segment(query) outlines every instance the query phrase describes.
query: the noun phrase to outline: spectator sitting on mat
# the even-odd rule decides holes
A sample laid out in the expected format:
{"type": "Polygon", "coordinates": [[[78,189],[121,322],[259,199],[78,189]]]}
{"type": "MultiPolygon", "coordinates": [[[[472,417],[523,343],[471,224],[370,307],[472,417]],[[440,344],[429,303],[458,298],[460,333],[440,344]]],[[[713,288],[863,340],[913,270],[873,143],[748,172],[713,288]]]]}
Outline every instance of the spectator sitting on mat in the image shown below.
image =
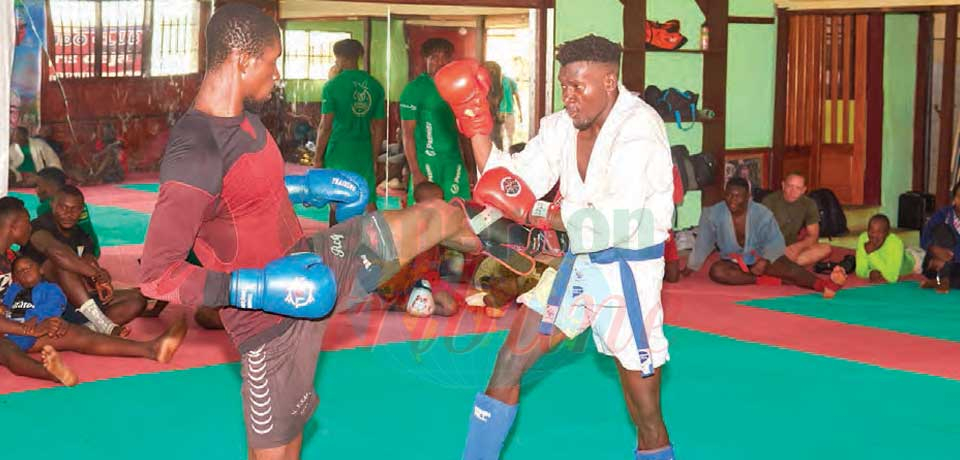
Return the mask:
{"type": "Polygon", "coordinates": [[[858,277],[866,279],[873,283],[896,283],[901,276],[912,273],[915,263],[912,256],[906,252],[903,242],[897,235],[890,233],[890,223],[888,217],[883,214],[876,214],[869,219],[867,231],[859,235],[856,251],[856,261],[855,272],[858,277]]]}
{"type": "Polygon", "coordinates": [[[764,284],[778,284],[783,281],[823,293],[824,298],[832,298],[846,281],[846,272],[842,267],[836,266],[828,279],[819,278],[790,260],[784,254],[785,248],[784,239],[770,210],[751,200],[748,183],[742,178],[734,177],[727,182],[724,193],[724,201],[702,210],[697,241],[682,274],[687,276],[700,269],[709,255],[718,247],[721,259],[713,263],[709,271],[710,278],[717,283],[731,285],[764,284]]]}
{"type": "Polygon", "coordinates": [[[927,288],[935,288],[938,292],[945,293],[951,288],[960,290],[960,181],[952,189],[952,203],[938,210],[925,225],[921,233],[921,247],[927,252],[922,264],[924,280],[920,286],[927,288]]]}
{"type": "MultiPolygon", "coordinates": [[[[77,376],[61,360],[58,351],[74,351],[87,354],[108,356],[141,357],[155,360],[164,363],[169,362],[180,345],[187,329],[185,322],[182,318],[176,322],[163,334],[150,341],[134,341],[98,333],[70,323],[60,318],[66,303],[66,298],[58,286],[42,280],[39,265],[29,257],[21,256],[12,262],[13,283],[3,295],[3,305],[0,309],[0,363],[8,368],[13,374],[58,382],[70,387],[78,382],[77,376]],[[40,352],[42,361],[35,361],[27,352],[40,352]]],[[[10,212],[1,211],[6,225],[10,222],[10,212]]],[[[27,220],[25,209],[19,219],[27,220]]]]}
{"type": "Polygon", "coordinates": [[[77,223],[84,208],[84,198],[82,192],[74,186],[67,185],[54,196],[52,203],[52,212],[39,216],[31,222],[32,230],[28,244],[22,248],[24,253],[38,262],[46,279],[56,283],[65,292],[69,306],[63,318],[78,324],[84,324],[98,332],[117,335],[125,335],[130,332],[122,326],[140,315],[146,307],[146,300],[140,293],[139,289],[114,290],[110,273],[99,265],[98,259],[90,249],[94,244],[91,238],[78,227],[77,223]]]}
{"type": "MultiPolygon", "coordinates": [[[[57,168],[50,167],[40,170],[37,174],[37,184],[35,192],[39,201],[36,211],[37,216],[41,216],[48,213],[52,212],[52,208],[51,203],[53,198],[61,189],[67,185],[67,177],[63,170],[57,168]]],[[[88,206],[84,203],[83,209],[77,222],[76,226],[89,236],[92,241],[93,245],[90,249],[96,257],[100,257],[100,248],[99,239],[95,231],[91,220],[88,206]]]]}
{"type": "Polygon", "coordinates": [[[807,190],[804,177],[797,173],[791,173],[781,182],[782,190],[768,194],[761,203],[772,211],[786,243],[785,255],[788,259],[802,266],[809,266],[830,256],[832,249],[830,245],[818,242],[820,227],[819,211],[816,202],[804,194],[807,190]]]}
{"type": "Polygon", "coordinates": [[[47,143],[41,139],[29,136],[29,130],[21,125],[14,130],[12,142],[9,152],[9,171],[12,177],[12,185],[23,187],[32,187],[36,185],[36,171],[49,167],[62,168],[59,157],[47,143]]]}

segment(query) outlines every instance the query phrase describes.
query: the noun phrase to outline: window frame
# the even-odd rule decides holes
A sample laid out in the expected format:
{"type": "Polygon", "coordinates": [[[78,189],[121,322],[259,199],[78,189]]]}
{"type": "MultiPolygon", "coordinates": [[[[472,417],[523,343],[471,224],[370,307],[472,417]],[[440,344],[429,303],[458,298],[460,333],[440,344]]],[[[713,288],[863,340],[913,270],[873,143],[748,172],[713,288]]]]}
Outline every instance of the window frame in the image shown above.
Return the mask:
{"type": "MultiPolygon", "coordinates": [[[[310,33],[337,34],[342,36],[333,41],[333,43],[340,40],[354,38],[352,33],[348,31],[338,31],[292,28],[283,27],[282,30],[284,43],[280,69],[281,79],[285,81],[328,81],[327,74],[317,78],[311,78],[310,72],[311,62],[314,58],[325,58],[328,56],[320,54],[314,55],[310,45],[310,33]],[[288,56],[287,32],[302,32],[306,34],[306,42],[307,50],[306,55],[296,55],[295,57],[299,59],[306,59],[306,76],[301,78],[294,78],[290,77],[287,69],[289,54],[288,56]]],[[[331,49],[329,57],[335,65],[335,58],[333,54],[331,42],[331,49]]]]}
{"type": "MultiPolygon", "coordinates": [[[[203,56],[203,28],[201,23],[211,9],[204,7],[205,0],[189,0],[197,9],[197,22],[195,30],[187,23],[189,32],[195,31],[190,39],[194,40],[197,57],[195,66],[187,72],[179,73],[154,75],[152,67],[153,55],[153,32],[155,0],[143,0],[143,20],[132,28],[140,31],[140,69],[137,75],[124,75],[126,69],[115,75],[106,72],[103,61],[109,35],[115,29],[119,35],[120,28],[104,25],[102,5],[117,0],[79,0],[95,5],[95,18],[93,22],[94,41],[92,50],[82,54],[65,54],[57,52],[56,43],[58,36],[66,36],[68,27],[55,23],[52,11],[48,12],[48,26],[51,32],[48,37],[48,46],[51,62],[47,67],[48,81],[65,80],[81,80],[95,78],[117,79],[128,78],[159,78],[192,75],[202,73],[204,69],[203,56]],[[73,56],[83,59],[88,56],[93,56],[92,73],[80,75],[83,67],[58,70],[56,60],[60,56],[73,56]]],[[[134,63],[137,58],[134,53],[134,63]]],[[[75,67],[79,64],[69,64],[75,67]]]]}

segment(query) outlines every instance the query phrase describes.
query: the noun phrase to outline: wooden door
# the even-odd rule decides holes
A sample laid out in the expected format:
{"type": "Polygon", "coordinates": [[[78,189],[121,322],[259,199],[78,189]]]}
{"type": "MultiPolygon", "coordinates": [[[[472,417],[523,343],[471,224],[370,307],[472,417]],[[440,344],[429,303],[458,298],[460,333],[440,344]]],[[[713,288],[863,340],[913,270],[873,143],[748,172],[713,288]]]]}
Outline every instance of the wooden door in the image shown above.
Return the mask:
{"type": "Polygon", "coordinates": [[[794,171],[806,176],[809,189],[830,188],[843,204],[864,204],[868,181],[867,118],[871,103],[882,104],[882,100],[874,101],[868,99],[869,68],[868,14],[853,15],[796,14],[788,16],[788,32],[785,112],[781,178],[794,171]]]}

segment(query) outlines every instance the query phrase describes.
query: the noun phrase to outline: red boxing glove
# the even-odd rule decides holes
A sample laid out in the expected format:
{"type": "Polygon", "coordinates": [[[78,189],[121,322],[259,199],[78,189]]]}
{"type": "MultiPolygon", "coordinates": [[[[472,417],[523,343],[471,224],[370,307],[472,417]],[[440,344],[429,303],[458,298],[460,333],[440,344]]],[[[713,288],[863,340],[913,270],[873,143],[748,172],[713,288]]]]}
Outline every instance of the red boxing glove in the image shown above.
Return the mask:
{"type": "Polygon", "coordinates": [[[472,60],[455,60],[438,70],[434,77],[434,82],[440,95],[450,106],[457,121],[459,131],[468,138],[478,134],[489,135],[493,127],[493,120],[491,110],[487,99],[487,95],[491,86],[491,79],[489,73],[479,62],[472,60]]]}
{"type": "Polygon", "coordinates": [[[473,198],[484,205],[499,209],[506,218],[522,224],[544,229],[550,228],[550,214],[558,210],[558,206],[545,201],[538,201],[533,192],[521,178],[507,169],[499,166],[488,171],[479,178],[473,193],[473,198]]]}

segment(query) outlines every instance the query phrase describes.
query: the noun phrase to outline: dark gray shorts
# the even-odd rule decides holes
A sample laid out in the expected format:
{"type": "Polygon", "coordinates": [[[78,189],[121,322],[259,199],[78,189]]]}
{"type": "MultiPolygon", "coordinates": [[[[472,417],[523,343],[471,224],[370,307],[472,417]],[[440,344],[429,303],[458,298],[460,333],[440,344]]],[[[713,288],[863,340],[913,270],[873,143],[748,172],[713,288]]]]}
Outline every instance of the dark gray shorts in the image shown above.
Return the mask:
{"type": "MultiPolygon", "coordinates": [[[[277,336],[268,338],[262,334],[240,345],[243,408],[249,448],[264,449],[285,445],[302,433],[304,425],[310,419],[318,404],[314,380],[326,321],[286,318],[275,328],[277,336]]],[[[375,287],[398,271],[397,255],[392,235],[380,212],[354,218],[313,235],[308,241],[311,251],[320,254],[337,279],[337,302],[335,311],[343,311],[366,301],[375,287]]]]}
{"type": "Polygon", "coordinates": [[[248,445],[251,449],[266,449],[285,445],[302,433],[304,426],[312,415],[318,404],[314,383],[317,364],[326,325],[326,321],[296,320],[285,332],[254,349],[247,350],[241,356],[241,392],[248,445]]]}
{"type": "Polygon", "coordinates": [[[337,299],[335,311],[340,312],[354,308],[369,300],[369,294],[375,290],[379,284],[389,279],[399,271],[398,256],[391,231],[380,211],[354,218],[317,233],[309,238],[310,249],[315,253],[320,255],[336,277],[337,289],[337,299]]]}

